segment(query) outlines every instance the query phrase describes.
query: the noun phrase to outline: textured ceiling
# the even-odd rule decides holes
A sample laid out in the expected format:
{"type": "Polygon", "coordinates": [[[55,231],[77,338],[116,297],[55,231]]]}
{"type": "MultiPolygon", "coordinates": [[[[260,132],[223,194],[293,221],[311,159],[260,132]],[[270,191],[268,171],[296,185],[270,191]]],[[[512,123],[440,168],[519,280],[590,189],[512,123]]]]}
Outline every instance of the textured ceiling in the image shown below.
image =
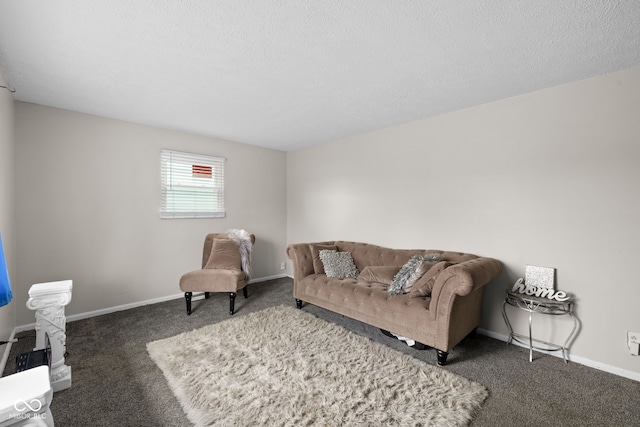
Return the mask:
{"type": "Polygon", "coordinates": [[[516,0],[348,0],[243,0],[98,0],[0,0],[0,65],[18,100],[284,150],[294,149],[492,101],[640,65],[640,1],[516,0]]]}

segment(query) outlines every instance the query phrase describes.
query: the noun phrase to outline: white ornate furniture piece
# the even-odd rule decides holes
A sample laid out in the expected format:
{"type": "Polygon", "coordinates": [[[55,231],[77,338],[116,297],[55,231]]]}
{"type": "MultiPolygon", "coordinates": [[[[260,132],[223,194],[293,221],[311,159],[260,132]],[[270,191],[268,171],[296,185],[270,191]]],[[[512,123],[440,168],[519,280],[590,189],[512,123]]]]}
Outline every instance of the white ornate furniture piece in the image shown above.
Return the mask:
{"type": "Polygon", "coordinates": [[[50,375],[51,384],[54,392],[66,389],[71,387],[71,367],[65,365],[66,341],[66,320],[64,307],[71,301],[72,293],[72,280],[34,284],[29,291],[29,298],[26,305],[30,309],[36,311],[36,346],[33,350],[45,349],[45,334],[49,336],[51,348],[50,375]]]}
{"type": "Polygon", "coordinates": [[[0,378],[0,427],[16,427],[20,426],[49,427],[54,427],[53,417],[49,408],[53,397],[53,391],[50,383],[48,366],[40,366],[35,368],[23,371],[0,378]]]}

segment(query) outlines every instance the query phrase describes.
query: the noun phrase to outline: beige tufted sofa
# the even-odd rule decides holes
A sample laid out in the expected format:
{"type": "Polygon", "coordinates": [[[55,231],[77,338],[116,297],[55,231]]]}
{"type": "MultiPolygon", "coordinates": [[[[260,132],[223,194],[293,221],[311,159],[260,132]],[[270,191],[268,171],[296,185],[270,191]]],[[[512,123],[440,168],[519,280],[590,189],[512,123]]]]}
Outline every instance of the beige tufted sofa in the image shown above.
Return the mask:
{"type": "Polygon", "coordinates": [[[483,287],[500,273],[501,265],[497,260],[464,253],[435,250],[413,250],[391,249],[364,243],[340,241],[291,244],[287,247],[287,255],[293,261],[294,281],[294,295],[299,309],[303,301],[310,303],[410,339],[438,350],[438,365],[444,365],[451,349],[480,324],[483,287]],[[355,278],[336,279],[315,273],[311,245],[335,245],[339,251],[350,251],[357,268],[361,271],[367,266],[402,266],[414,255],[429,253],[439,253],[439,259],[452,263],[438,275],[430,297],[413,297],[408,294],[389,296],[388,285],[355,278]]]}

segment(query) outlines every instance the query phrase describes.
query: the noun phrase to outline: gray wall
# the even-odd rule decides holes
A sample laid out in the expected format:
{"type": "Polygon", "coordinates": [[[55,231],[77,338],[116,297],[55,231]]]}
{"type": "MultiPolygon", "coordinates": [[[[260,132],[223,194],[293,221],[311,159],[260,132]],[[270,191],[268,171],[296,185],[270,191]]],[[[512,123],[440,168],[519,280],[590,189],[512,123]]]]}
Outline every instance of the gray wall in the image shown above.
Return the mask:
{"type": "MultiPolygon", "coordinates": [[[[0,233],[2,237],[6,260],[14,293],[15,289],[14,234],[14,166],[15,148],[14,125],[14,102],[12,94],[4,88],[0,88],[0,233]]],[[[0,308],[0,340],[7,340],[15,324],[16,303],[14,299],[11,303],[0,308]]],[[[8,85],[0,69],[0,85],[6,86],[8,85]]],[[[0,347],[1,351],[5,347],[0,347]]]]}
{"type": "Polygon", "coordinates": [[[17,319],[18,324],[32,323],[35,315],[24,306],[31,284],[72,278],[74,287],[72,301],[65,311],[70,315],[179,294],[178,281],[182,274],[200,267],[202,246],[205,234],[212,232],[224,232],[231,228],[244,228],[256,235],[252,275],[257,279],[281,274],[280,263],[285,261],[286,211],[286,153],[279,151],[176,132],[21,102],[16,102],[16,151],[17,319]],[[159,220],[160,176],[159,155],[162,148],[226,157],[226,219],[159,220]]]}
{"type": "MultiPolygon", "coordinates": [[[[427,248],[464,251],[497,258],[503,262],[505,271],[485,292],[482,328],[501,336],[507,333],[501,312],[504,290],[523,274],[526,263],[557,268],[557,287],[575,295],[581,330],[571,349],[574,357],[640,374],[640,358],[631,356],[626,345],[626,330],[640,331],[637,276],[640,208],[640,67],[618,73],[557,87],[288,153],[287,239],[289,243],[338,239],[361,241],[397,248],[427,248]]],[[[561,343],[570,329],[568,319],[539,318],[534,326],[537,337],[561,343]]],[[[521,333],[526,330],[526,314],[513,313],[514,322],[521,333]]]]}
{"type": "MultiPolygon", "coordinates": [[[[0,225],[8,254],[16,300],[0,310],[1,333],[6,336],[14,325],[34,322],[33,313],[23,307],[32,283],[73,278],[74,294],[66,313],[75,314],[176,294],[179,275],[198,267],[203,234],[242,226],[257,235],[255,277],[278,275],[286,243],[340,238],[400,248],[415,247],[466,251],[501,259],[506,271],[486,291],[482,328],[499,335],[507,332],[500,314],[504,289],[524,273],[525,263],[557,268],[558,288],[575,294],[582,329],[572,347],[572,356],[639,374],[639,359],[627,353],[625,331],[640,331],[635,298],[638,294],[635,273],[638,252],[640,207],[639,137],[640,69],[636,69],[571,84],[288,153],[138,125],[19,102],[15,104],[17,124],[13,131],[14,104],[8,91],[0,91],[0,225]],[[228,217],[221,220],[160,220],[158,216],[160,148],[169,148],[228,157],[228,217]]],[[[536,324],[539,337],[556,341],[563,338],[569,325],[561,319],[540,319],[536,324]]],[[[527,324],[525,315],[513,314],[520,330],[527,324]]]]}

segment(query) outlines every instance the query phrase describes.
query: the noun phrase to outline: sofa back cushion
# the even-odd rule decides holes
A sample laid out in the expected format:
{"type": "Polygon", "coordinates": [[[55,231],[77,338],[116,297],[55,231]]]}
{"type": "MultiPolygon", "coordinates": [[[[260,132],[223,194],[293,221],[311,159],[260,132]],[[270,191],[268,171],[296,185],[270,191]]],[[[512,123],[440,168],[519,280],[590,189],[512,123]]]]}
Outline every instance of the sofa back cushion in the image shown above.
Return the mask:
{"type": "Polygon", "coordinates": [[[440,252],[439,261],[447,261],[451,264],[456,264],[468,261],[479,257],[473,254],[457,252],[445,251],[426,251],[429,252],[440,252]]]}
{"type": "Polygon", "coordinates": [[[204,269],[220,269],[241,270],[241,260],[240,249],[237,243],[230,239],[219,239],[215,238],[213,242],[212,248],[210,253],[210,257],[204,269]]]}
{"type": "Polygon", "coordinates": [[[385,266],[403,266],[413,255],[437,253],[440,261],[447,261],[451,264],[455,264],[478,258],[477,255],[467,253],[429,249],[393,249],[365,243],[342,241],[335,241],[338,251],[350,251],[357,266],[361,271],[365,267],[370,265],[385,266]]]}
{"type": "Polygon", "coordinates": [[[362,271],[367,266],[396,266],[401,267],[414,255],[423,254],[425,250],[390,249],[370,244],[353,242],[337,241],[335,243],[339,251],[350,251],[357,267],[362,271]]]}

